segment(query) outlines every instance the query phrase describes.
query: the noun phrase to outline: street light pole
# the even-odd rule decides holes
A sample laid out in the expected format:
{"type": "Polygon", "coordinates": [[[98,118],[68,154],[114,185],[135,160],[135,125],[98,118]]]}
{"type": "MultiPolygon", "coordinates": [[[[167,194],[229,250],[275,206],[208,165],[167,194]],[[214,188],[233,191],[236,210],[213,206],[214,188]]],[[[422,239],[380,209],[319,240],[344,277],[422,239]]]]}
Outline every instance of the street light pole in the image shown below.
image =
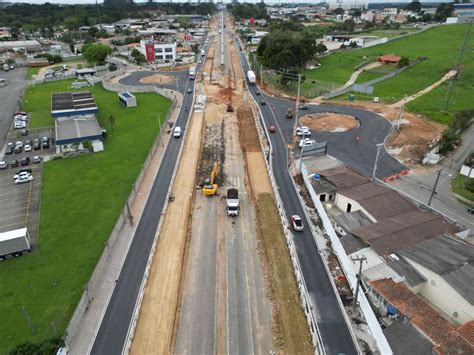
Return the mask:
{"type": "Polygon", "coordinates": [[[297,97],[295,109],[295,120],[297,123],[298,117],[299,106],[300,96],[300,90],[301,78],[301,74],[298,74],[298,80],[297,97]]]}
{"type": "Polygon", "coordinates": [[[377,151],[375,160],[374,165],[371,181],[373,182],[375,181],[377,168],[380,151],[380,149],[384,144],[382,143],[380,143],[376,145],[377,147],[377,151]]]}
{"type": "Polygon", "coordinates": [[[158,123],[159,129],[160,139],[162,147],[164,146],[162,131],[162,127],[160,119],[160,114],[158,111],[158,123]]]}
{"type": "Polygon", "coordinates": [[[302,175],[303,154],[304,150],[305,134],[303,130],[302,141],[303,143],[301,148],[300,155],[299,170],[302,175]]]}

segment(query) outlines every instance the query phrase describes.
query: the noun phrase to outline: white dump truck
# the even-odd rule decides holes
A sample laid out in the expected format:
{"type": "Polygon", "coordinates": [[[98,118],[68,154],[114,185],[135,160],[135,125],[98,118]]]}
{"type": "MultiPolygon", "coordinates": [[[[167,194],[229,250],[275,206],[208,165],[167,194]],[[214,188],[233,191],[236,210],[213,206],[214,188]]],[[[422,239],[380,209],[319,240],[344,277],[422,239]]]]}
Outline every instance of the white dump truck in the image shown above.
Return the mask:
{"type": "Polygon", "coordinates": [[[196,67],[194,66],[192,67],[190,67],[189,72],[189,78],[190,80],[194,80],[195,79],[196,71],[196,67]]]}
{"type": "Polygon", "coordinates": [[[229,216],[238,216],[239,214],[240,205],[239,204],[238,189],[234,188],[229,188],[227,191],[226,208],[228,217],[229,216]]]}
{"type": "Polygon", "coordinates": [[[256,76],[254,72],[250,70],[250,71],[247,72],[247,76],[249,83],[254,84],[256,83],[256,76]]]}
{"type": "Polygon", "coordinates": [[[22,255],[31,251],[30,237],[27,228],[22,228],[16,230],[0,233],[0,260],[4,260],[9,258],[22,255]]]}

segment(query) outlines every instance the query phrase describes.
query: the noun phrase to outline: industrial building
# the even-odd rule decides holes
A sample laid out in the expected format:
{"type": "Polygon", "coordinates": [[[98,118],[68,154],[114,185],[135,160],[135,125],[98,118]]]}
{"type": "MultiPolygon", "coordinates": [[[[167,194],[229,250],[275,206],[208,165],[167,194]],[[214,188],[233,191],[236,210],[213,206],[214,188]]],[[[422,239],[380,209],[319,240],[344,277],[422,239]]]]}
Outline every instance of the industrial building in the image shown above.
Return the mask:
{"type": "Polygon", "coordinates": [[[51,115],[56,118],[58,117],[73,116],[91,114],[95,114],[98,112],[98,108],[92,95],[90,92],[85,91],[83,92],[76,92],[56,93],[52,94],[51,115]]]}

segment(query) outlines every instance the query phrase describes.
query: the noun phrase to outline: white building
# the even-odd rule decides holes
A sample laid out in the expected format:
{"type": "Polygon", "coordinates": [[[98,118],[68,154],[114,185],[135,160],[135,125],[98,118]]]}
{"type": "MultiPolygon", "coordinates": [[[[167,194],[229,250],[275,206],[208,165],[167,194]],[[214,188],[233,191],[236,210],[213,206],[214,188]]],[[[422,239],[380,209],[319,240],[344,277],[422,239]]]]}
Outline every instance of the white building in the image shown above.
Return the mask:
{"type": "Polygon", "coordinates": [[[176,42],[170,43],[155,42],[144,40],[140,40],[140,50],[142,54],[144,54],[148,62],[159,61],[169,61],[167,62],[175,61],[177,57],[176,50],[177,45],[176,42]],[[152,58],[151,53],[147,50],[150,46],[154,46],[154,58],[152,58]]]}
{"type": "Polygon", "coordinates": [[[353,0],[354,1],[346,0],[345,1],[339,0],[341,1],[337,0],[336,1],[332,0],[331,1],[327,1],[330,10],[333,10],[337,8],[341,8],[345,10],[358,9],[356,8],[361,9],[368,8],[368,4],[369,4],[368,0],[359,0],[361,1],[353,0]]]}

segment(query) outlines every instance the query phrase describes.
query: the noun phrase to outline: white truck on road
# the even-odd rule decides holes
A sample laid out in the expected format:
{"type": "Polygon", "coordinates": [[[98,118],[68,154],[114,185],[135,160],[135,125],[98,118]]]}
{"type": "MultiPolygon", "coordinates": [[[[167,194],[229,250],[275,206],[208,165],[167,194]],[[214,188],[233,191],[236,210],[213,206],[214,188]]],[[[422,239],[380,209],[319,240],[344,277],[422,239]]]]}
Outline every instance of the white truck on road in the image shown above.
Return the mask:
{"type": "Polygon", "coordinates": [[[254,72],[250,70],[247,72],[247,76],[249,83],[254,84],[256,83],[256,77],[254,72]]]}
{"type": "Polygon", "coordinates": [[[240,205],[239,204],[238,189],[234,188],[229,188],[227,191],[226,208],[228,217],[229,216],[238,216],[239,214],[240,205]]]}
{"type": "Polygon", "coordinates": [[[196,67],[195,66],[191,66],[193,67],[190,67],[189,72],[189,79],[191,80],[195,80],[196,71],[196,67]]]}
{"type": "Polygon", "coordinates": [[[27,228],[23,228],[1,233],[0,234],[0,260],[5,260],[5,259],[17,256],[28,253],[31,251],[30,237],[27,228]]]}
{"type": "Polygon", "coordinates": [[[3,64],[3,70],[5,71],[9,71],[10,67],[8,64],[3,64]]]}

